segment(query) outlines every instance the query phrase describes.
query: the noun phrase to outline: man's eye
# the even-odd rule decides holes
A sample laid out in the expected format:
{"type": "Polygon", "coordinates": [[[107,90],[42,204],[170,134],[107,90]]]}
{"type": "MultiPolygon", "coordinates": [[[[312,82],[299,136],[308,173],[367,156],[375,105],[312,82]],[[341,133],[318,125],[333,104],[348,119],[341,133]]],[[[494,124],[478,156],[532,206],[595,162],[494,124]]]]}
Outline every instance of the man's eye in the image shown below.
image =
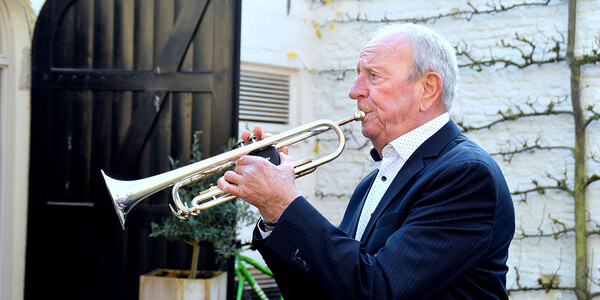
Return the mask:
{"type": "Polygon", "coordinates": [[[370,73],[369,75],[371,79],[377,79],[378,77],[378,75],[373,73],[370,73]]]}

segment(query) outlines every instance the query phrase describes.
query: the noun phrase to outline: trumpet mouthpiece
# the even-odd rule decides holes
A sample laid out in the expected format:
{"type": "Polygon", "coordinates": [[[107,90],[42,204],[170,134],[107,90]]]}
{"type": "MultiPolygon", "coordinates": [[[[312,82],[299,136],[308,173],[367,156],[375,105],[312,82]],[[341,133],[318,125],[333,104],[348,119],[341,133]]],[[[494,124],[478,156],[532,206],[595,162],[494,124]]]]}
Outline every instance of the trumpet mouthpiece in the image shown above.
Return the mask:
{"type": "Polygon", "coordinates": [[[358,121],[360,121],[364,120],[365,116],[365,113],[362,111],[359,110],[354,113],[354,119],[358,121]]]}

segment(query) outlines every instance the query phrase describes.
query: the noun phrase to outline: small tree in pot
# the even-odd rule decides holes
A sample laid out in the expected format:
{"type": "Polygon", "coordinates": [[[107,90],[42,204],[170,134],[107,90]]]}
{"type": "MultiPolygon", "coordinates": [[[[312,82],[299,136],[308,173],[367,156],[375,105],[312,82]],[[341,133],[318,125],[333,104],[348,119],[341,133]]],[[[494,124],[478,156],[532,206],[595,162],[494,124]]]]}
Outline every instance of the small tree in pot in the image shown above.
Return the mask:
{"type": "MultiPolygon", "coordinates": [[[[236,255],[240,248],[237,238],[238,229],[239,225],[248,225],[256,219],[255,213],[246,202],[236,199],[205,210],[198,215],[182,220],[173,215],[163,220],[162,224],[152,223],[152,232],[149,237],[163,237],[171,241],[179,240],[193,246],[193,252],[190,270],[189,278],[196,278],[201,244],[208,242],[213,246],[216,257],[216,263],[220,270],[224,270],[228,259],[236,255]]],[[[222,176],[223,172],[219,172],[208,176],[199,181],[184,187],[179,191],[183,202],[189,205],[192,199],[201,192],[207,189],[212,185],[216,185],[216,181],[222,176]]],[[[199,136],[200,132],[195,132],[194,141],[192,148],[190,164],[202,160],[200,149],[199,136]]],[[[169,157],[172,168],[180,167],[180,162],[169,157]]],[[[234,148],[235,143],[232,138],[225,151],[234,148]]]]}

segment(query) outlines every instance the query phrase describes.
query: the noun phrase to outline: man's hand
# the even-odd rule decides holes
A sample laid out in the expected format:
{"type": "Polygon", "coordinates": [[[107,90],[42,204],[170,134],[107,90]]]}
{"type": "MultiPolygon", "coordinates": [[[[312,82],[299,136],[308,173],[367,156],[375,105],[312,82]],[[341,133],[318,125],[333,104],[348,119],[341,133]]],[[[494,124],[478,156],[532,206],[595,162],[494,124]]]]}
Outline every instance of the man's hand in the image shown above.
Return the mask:
{"type": "MultiPolygon", "coordinates": [[[[280,165],[276,166],[271,163],[267,160],[261,157],[248,155],[244,155],[237,160],[235,170],[226,172],[223,177],[218,180],[218,185],[223,191],[241,198],[257,208],[264,219],[268,221],[277,221],[288,206],[298,196],[295,186],[295,175],[292,163],[292,158],[287,155],[287,147],[283,147],[280,151],[280,165]]],[[[263,133],[262,128],[257,125],[253,131],[257,141],[261,140],[271,135],[263,133]]],[[[244,130],[242,134],[245,144],[249,144],[250,131],[244,130]]]]}
{"type": "Polygon", "coordinates": [[[218,180],[218,184],[221,189],[226,192],[241,198],[257,208],[264,219],[268,221],[277,221],[281,215],[289,205],[298,195],[294,184],[295,178],[294,169],[292,165],[292,158],[280,152],[281,164],[277,167],[262,157],[246,155],[238,159],[235,170],[226,172],[223,177],[218,180]]]}
{"type": "MultiPolygon", "coordinates": [[[[260,141],[261,140],[272,136],[272,135],[268,133],[264,133],[261,126],[260,125],[256,125],[253,130],[253,134],[256,141],[260,141]]],[[[242,138],[244,142],[243,145],[247,145],[253,142],[250,138],[253,135],[247,130],[243,130],[242,133],[242,138]]],[[[279,149],[279,152],[283,152],[284,154],[288,154],[288,148],[287,146],[279,149]]]]}

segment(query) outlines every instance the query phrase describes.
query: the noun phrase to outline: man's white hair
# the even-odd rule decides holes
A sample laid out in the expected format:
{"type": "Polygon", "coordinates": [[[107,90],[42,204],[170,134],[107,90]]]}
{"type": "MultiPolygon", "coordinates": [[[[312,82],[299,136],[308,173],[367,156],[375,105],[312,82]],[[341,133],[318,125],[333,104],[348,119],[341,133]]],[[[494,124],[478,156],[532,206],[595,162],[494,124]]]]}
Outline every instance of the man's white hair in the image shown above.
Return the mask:
{"type": "Polygon", "coordinates": [[[412,43],[412,47],[414,68],[410,74],[408,80],[412,81],[422,76],[428,72],[434,72],[440,75],[443,83],[441,94],[441,98],[447,110],[450,110],[455,95],[458,78],[458,70],[455,52],[454,48],[441,36],[432,30],[423,26],[409,23],[384,26],[378,30],[372,40],[376,40],[389,35],[397,33],[403,33],[412,43]]]}

